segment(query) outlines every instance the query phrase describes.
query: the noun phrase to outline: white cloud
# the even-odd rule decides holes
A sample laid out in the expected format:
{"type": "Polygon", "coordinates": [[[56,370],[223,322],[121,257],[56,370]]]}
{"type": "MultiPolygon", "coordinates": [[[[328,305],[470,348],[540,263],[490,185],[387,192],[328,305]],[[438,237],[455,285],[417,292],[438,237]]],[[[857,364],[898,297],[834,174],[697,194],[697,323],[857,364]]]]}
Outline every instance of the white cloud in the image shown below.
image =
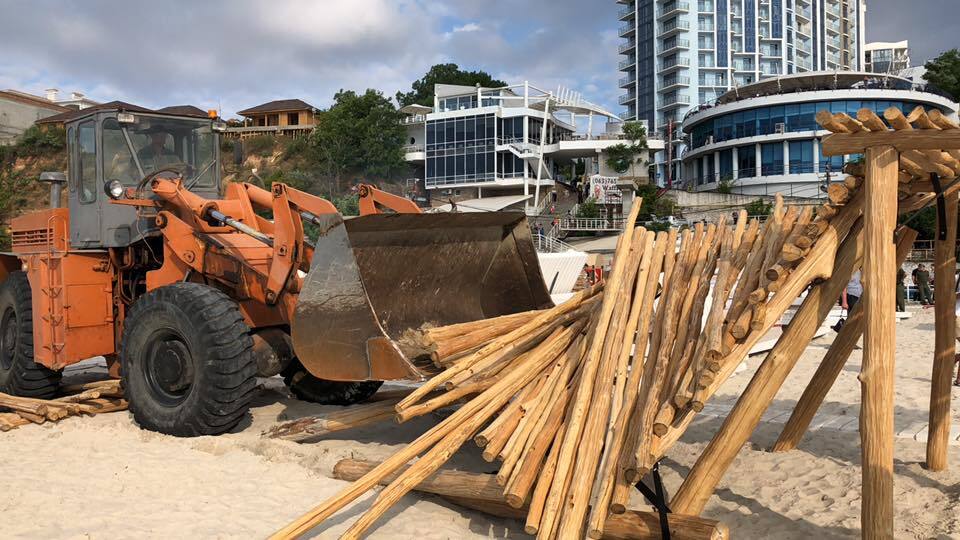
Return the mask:
{"type": "Polygon", "coordinates": [[[584,92],[587,84],[595,85],[603,95],[585,95],[589,100],[616,103],[616,4],[586,4],[580,0],[530,0],[520,3],[504,0],[278,0],[189,1],[173,0],[160,4],[149,0],[126,0],[121,10],[110,0],[88,0],[82,3],[62,3],[51,0],[0,0],[0,10],[4,15],[4,32],[0,34],[0,86],[39,92],[53,85],[66,92],[79,91],[102,101],[119,99],[152,107],[189,103],[205,109],[222,104],[225,114],[269,100],[298,97],[320,107],[328,106],[337,90],[376,88],[391,96],[398,90],[405,90],[435,62],[455,62],[467,69],[483,69],[511,84],[526,80],[548,89],[560,84],[584,92]]]}

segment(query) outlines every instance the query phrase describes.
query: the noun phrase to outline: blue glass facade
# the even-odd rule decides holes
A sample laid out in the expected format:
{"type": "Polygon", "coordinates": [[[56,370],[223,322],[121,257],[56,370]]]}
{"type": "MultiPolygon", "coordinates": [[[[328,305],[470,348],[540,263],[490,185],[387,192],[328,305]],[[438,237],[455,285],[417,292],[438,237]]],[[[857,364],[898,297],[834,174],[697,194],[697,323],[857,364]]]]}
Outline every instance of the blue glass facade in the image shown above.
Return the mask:
{"type": "MultiPolygon", "coordinates": [[[[816,150],[815,137],[798,139],[773,139],[721,149],[697,156],[690,171],[695,186],[727,179],[739,180],[767,176],[838,173],[843,169],[844,156],[822,156],[816,150]]],[[[753,137],[816,131],[821,129],[815,121],[816,112],[824,109],[834,113],[844,112],[854,117],[861,108],[870,108],[880,115],[889,107],[898,107],[907,115],[920,103],[913,102],[878,100],[834,100],[830,101],[767,106],[720,115],[695,125],[690,134],[691,145],[687,153],[707,145],[753,137]]],[[[803,196],[811,195],[804,191],[803,196]]]]}
{"type": "Polygon", "coordinates": [[[744,30],[745,34],[744,47],[744,52],[756,52],[756,26],[757,22],[756,13],[756,0],[744,0],[744,30]]]}
{"type": "Polygon", "coordinates": [[[771,5],[771,32],[773,38],[781,38],[783,35],[783,17],[782,0],[772,0],[771,5]]]}
{"type": "Polygon", "coordinates": [[[495,176],[495,139],[496,119],[493,114],[427,121],[426,129],[426,143],[425,183],[427,187],[448,184],[464,183],[485,180],[493,180],[495,176]]]}
{"type": "Polygon", "coordinates": [[[716,8],[717,18],[716,26],[717,28],[716,38],[717,42],[717,67],[728,67],[728,41],[729,37],[728,26],[728,13],[727,0],[717,0],[716,8]]]}
{"type": "Polygon", "coordinates": [[[785,133],[817,130],[820,129],[815,120],[815,113],[823,108],[835,113],[844,112],[854,117],[860,108],[870,108],[881,115],[888,107],[898,107],[908,114],[918,103],[896,101],[850,100],[837,100],[833,101],[814,102],[763,107],[718,116],[695,125],[691,134],[691,150],[705,145],[712,135],[714,143],[746,137],[776,134],[780,123],[785,133]]]}

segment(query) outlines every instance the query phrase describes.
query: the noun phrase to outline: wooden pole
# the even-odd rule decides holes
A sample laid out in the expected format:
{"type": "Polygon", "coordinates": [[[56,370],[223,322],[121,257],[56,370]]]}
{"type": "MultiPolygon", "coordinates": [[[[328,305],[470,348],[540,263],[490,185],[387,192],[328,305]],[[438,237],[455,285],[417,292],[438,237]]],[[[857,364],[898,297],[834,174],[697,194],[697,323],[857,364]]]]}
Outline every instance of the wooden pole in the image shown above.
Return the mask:
{"type": "Polygon", "coordinates": [[[863,273],[865,314],[863,363],[860,378],[862,385],[860,428],[862,452],[862,469],[863,485],[861,523],[863,538],[867,540],[893,538],[894,525],[893,514],[893,394],[895,339],[895,267],[893,236],[897,213],[897,192],[899,157],[897,150],[890,146],[868,147],[865,154],[866,172],[864,214],[870,218],[866,220],[863,273]]]}
{"type": "Polygon", "coordinates": [[[947,468],[947,448],[950,431],[950,418],[951,384],[956,347],[956,314],[955,310],[956,262],[955,252],[957,232],[958,202],[958,194],[954,193],[945,197],[946,215],[946,223],[938,223],[939,227],[946,230],[946,238],[937,240],[935,244],[935,262],[934,275],[936,295],[935,300],[935,351],[931,387],[928,437],[926,451],[926,467],[933,471],[939,471],[947,468]]]}
{"type": "MultiPolygon", "coordinates": [[[[861,227],[858,222],[849,233],[839,249],[830,279],[812,288],[776,344],[759,367],[745,390],[717,433],[692,468],[671,502],[672,510],[679,513],[697,515],[701,513],[719,481],[759,423],[762,415],[778,391],[846,285],[862,254],[861,227]]],[[[832,246],[819,246],[823,249],[832,246]]]]}
{"type": "MultiPolygon", "coordinates": [[[[515,509],[506,505],[493,475],[441,469],[414,486],[414,490],[441,496],[463,506],[502,517],[516,518],[525,514],[526,510],[515,509]]],[[[660,539],[659,517],[655,511],[630,511],[625,514],[610,518],[603,540],[614,540],[639,538],[660,539]]],[[[679,540],[723,540],[729,538],[729,529],[722,523],[713,520],[677,514],[669,514],[671,538],[679,540]]],[[[344,459],[335,464],[333,472],[335,478],[346,481],[356,481],[374,469],[380,463],[360,460],[344,459]]],[[[389,485],[407,469],[407,467],[380,480],[380,485],[389,485]]]]}
{"type": "MultiPolygon", "coordinates": [[[[814,375],[808,384],[771,451],[776,452],[785,452],[796,448],[810,424],[813,418],[863,333],[863,304],[862,300],[850,312],[843,326],[835,338],[814,375]]],[[[897,247],[897,267],[903,264],[909,254],[918,235],[917,231],[902,226],[898,232],[897,247]]]]}

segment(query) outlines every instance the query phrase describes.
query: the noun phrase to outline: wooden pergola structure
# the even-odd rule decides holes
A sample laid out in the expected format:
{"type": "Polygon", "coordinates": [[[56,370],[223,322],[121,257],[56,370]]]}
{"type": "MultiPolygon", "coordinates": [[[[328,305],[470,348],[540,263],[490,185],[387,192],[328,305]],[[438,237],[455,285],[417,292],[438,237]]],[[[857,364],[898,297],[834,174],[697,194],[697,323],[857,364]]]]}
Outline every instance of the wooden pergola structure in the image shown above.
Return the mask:
{"type": "MultiPolygon", "coordinates": [[[[893,487],[895,304],[896,271],[894,238],[898,209],[902,212],[918,209],[936,200],[938,208],[938,235],[935,246],[935,351],[932,374],[926,464],[931,471],[946,469],[950,419],[951,382],[956,346],[955,286],[958,197],[956,178],[960,172],[960,126],[935,109],[928,111],[918,106],[907,117],[897,108],[886,109],[883,120],[870,110],[861,109],[854,120],[846,114],[818,115],[822,126],[834,133],[822,142],[825,155],[864,154],[865,178],[864,296],[862,309],[864,346],[861,375],[862,393],[860,428],[862,444],[863,493],[861,518],[863,538],[893,538],[893,487]]],[[[780,442],[784,448],[796,443],[796,431],[791,439],[789,423],[780,442]]],[[[848,343],[839,343],[846,350],[848,343]]]]}

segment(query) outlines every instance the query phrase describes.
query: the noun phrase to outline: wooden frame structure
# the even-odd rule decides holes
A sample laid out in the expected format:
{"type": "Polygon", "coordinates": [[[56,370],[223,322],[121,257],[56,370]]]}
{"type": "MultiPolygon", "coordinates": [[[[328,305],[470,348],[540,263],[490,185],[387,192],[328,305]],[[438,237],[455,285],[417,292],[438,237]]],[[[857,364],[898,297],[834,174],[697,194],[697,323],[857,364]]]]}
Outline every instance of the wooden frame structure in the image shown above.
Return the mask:
{"type": "MultiPolygon", "coordinates": [[[[471,438],[483,449],[484,460],[501,462],[495,502],[526,511],[525,531],[545,540],[576,537],[607,538],[617,517],[627,511],[630,489],[655,467],[746,355],[805,290],[803,302],[717,432],[697,460],[669,504],[674,515],[698,517],[855,271],[862,268],[866,293],[826,355],[775,447],[778,452],[795,447],[862,333],[866,342],[862,369],[863,537],[893,538],[893,464],[894,290],[896,268],[906,259],[917,233],[896,223],[897,215],[938,203],[942,228],[936,251],[937,323],[927,463],[932,470],[945,467],[949,422],[950,381],[956,336],[953,297],[958,186],[960,151],[960,127],[937,112],[918,108],[905,117],[899,109],[886,110],[883,121],[872,110],[861,110],[857,118],[821,111],[817,121],[832,133],[822,144],[826,154],[864,153],[866,162],[845,167],[849,177],[828,187],[829,202],[816,210],[784,207],[781,197],[764,225],[741,213],[735,224],[720,223],[655,234],[635,225],[640,204],[635,204],[617,248],[609,279],[550,309],[421,331],[402,347],[427,352],[442,372],[394,404],[398,422],[460,402],[462,406],[438,425],[275,534],[276,539],[298,538],[380,483],[388,484],[367,512],[345,532],[343,538],[360,538],[401,496],[431,476],[471,438]],[[704,300],[712,293],[712,307],[705,313],[704,300]]],[[[354,422],[387,415],[378,407],[354,422]]]]}

